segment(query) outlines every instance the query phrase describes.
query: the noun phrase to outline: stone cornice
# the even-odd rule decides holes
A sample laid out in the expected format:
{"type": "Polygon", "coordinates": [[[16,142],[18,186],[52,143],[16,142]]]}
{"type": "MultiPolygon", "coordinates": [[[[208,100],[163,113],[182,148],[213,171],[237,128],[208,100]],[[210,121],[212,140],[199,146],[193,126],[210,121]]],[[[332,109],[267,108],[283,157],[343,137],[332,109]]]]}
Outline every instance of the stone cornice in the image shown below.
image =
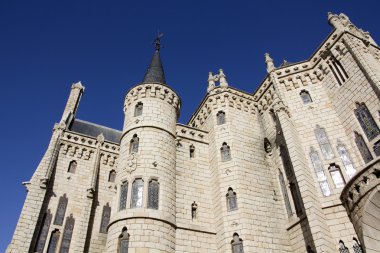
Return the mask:
{"type": "Polygon", "coordinates": [[[187,126],[188,125],[177,124],[176,132],[177,138],[177,145],[181,138],[186,139],[197,142],[208,144],[208,132],[191,127],[187,126]]]}

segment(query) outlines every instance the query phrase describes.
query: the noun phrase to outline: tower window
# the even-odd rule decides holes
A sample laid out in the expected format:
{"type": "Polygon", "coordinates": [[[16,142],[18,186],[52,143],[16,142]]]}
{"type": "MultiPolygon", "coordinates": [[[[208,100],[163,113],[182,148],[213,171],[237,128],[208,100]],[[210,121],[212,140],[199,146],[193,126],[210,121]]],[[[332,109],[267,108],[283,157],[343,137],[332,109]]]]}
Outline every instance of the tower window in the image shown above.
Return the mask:
{"type": "Polygon", "coordinates": [[[219,111],[216,116],[217,116],[217,125],[220,125],[225,124],[226,120],[225,116],[225,112],[221,111],[219,111]]]}
{"type": "Polygon", "coordinates": [[[149,182],[148,189],[148,208],[153,209],[158,209],[159,205],[159,184],[157,180],[153,179],[149,182]]]}
{"type": "Polygon", "coordinates": [[[373,149],[373,150],[376,156],[379,156],[380,154],[380,141],[378,141],[374,144],[373,149]]]}
{"type": "Polygon", "coordinates": [[[290,203],[288,194],[287,189],[284,178],[283,174],[279,169],[279,179],[283,196],[287,212],[289,218],[292,214],[292,209],[290,203]]]}
{"type": "Polygon", "coordinates": [[[244,253],[243,246],[243,240],[238,237],[240,236],[236,233],[234,233],[233,236],[233,240],[231,241],[232,253],[244,253]]]}
{"type": "Polygon", "coordinates": [[[335,165],[336,164],[331,164],[329,167],[329,171],[334,183],[336,188],[340,188],[344,187],[345,183],[340,169],[339,166],[335,165]]]}
{"type": "Polygon", "coordinates": [[[143,204],[143,193],[144,183],[142,179],[137,179],[133,182],[132,187],[132,193],[131,208],[141,208],[143,204]]]}
{"type": "Polygon", "coordinates": [[[222,145],[221,150],[221,155],[222,161],[227,161],[231,160],[231,155],[230,148],[225,141],[222,145]]]}
{"type": "Polygon", "coordinates": [[[138,102],[135,107],[134,114],[135,117],[140,116],[142,115],[143,109],[143,103],[139,102],[138,102]]]}
{"type": "Polygon", "coordinates": [[[351,179],[354,175],[356,172],[356,171],[353,164],[349,154],[345,146],[341,144],[337,147],[339,155],[345,167],[347,176],[351,179]]]}
{"type": "Polygon", "coordinates": [[[189,149],[190,153],[190,158],[194,158],[195,156],[195,146],[194,145],[190,145],[189,149]]]}
{"type": "Polygon", "coordinates": [[[109,203],[108,203],[104,206],[103,207],[103,211],[102,216],[100,229],[100,233],[107,233],[107,227],[109,223],[110,219],[111,211],[111,206],[110,208],[109,203]]]}
{"type": "Polygon", "coordinates": [[[111,170],[109,173],[108,182],[115,182],[116,176],[116,171],[115,170],[111,170]]]}
{"type": "Polygon", "coordinates": [[[300,96],[303,102],[303,104],[307,104],[312,102],[311,96],[310,95],[308,91],[304,90],[303,90],[300,92],[300,96]]]}
{"type": "Polygon", "coordinates": [[[353,245],[354,253],[363,253],[363,250],[357,239],[354,237],[353,238],[353,245]]]}
{"type": "Polygon", "coordinates": [[[349,249],[347,248],[342,240],[340,240],[339,243],[339,252],[342,253],[349,253],[349,249]]]}
{"type": "Polygon", "coordinates": [[[332,149],[328,138],[324,128],[321,128],[318,124],[317,127],[315,130],[315,135],[318,142],[323,155],[325,159],[330,159],[334,158],[334,154],[332,149]]]}
{"type": "Polygon", "coordinates": [[[75,161],[71,161],[69,165],[68,172],[71,173],[75,173],[76,171],[77,166],[77,162],[75,161]]]}
{"type": "Polygon", "coordinates": [[[310,154],[310,158],[316,174],[317,179],[319,183],[322,193],[324,196],[328,196],[331,195],[331,191],[328,183],[327,178],[324,171],[323,166],[319,157],[318,152],[313,149],[311,149],[310,154]]]}
{"type": "Polygon", "coordinates": [[[238,208],[237,205],[237,199],[236,194],[231,187],[229,188],[228,189],[228,193],[226,194],[227,206],[227,210],[230,211],[236,210],[238,208]]]}
{"type": "Polygon", "coordinates": [[[356,108],[354,111],[357,118],[361,126],[369,141],[370,141],[380,134],[380,130],[377,125],[373,118],[368,109],[364,103],[356,103],[356,108]]]}
{"type": "Polygon", "coordinates": [[[120,194],[119,207],[119,211],[126,209],[127,198],[128,190],[128,181],[124,181],[126,182],[123,182],[120,188],[120,194]]]}
{"type": "Polygon", "coordinates": [[[72,214],[71,213],[70,217],[67,217],[66,222],[64,229],[63,236],[60,249],[60,253],[69,253],[70,245],[74,227],[75,221],[72,214]]]}
{"type": "Polygon", "coordinates": [[[44,216],[41,229],[40,230],[38,237],[37,243],[34,251],[37,252],[43,252],[47,238],[51,221],[52,219],[52,214],[50,213],[50,209],[48,209],[44,216]]]}
{"type": "Polygon", "coordinates": [[[133,154],[138,153],[139,145],[139,139],[136,133],[135,135],[134,133],[133,137],[130,142],[130,154],[133,154]]]}
{"type": "Polygon", "coordinates": [[[56,251],[57,246],[60,236],[60,231],[57,229],[55,229],[51,234],[51,235],[47,251],[47,253],[55,253],[56,251]]]}
{"type": "Polygon", "coordinates": [[[63,223],[64,218],[66,209],[68,202],[68,197],[67,199],[66,194],[65,194],[59,198],[59,201],[55,217],[54,222],[55,225],[62,225],[63,223]]]}
{"type": "Polygon", "coordinates": [[[365,163],[367,163],[373,160],[373,157],[368,148],[365,142],[363,137],[359,134],[356,131],[355,133],[355,142],[363,159],[365,163]]]}
{"type": "Polygon", "coordinates": [[[128,253],[129,241],[129,235],[125,226],[122,230],[122,232],[119,236],[119,237],[118,253],[128,253]]]}

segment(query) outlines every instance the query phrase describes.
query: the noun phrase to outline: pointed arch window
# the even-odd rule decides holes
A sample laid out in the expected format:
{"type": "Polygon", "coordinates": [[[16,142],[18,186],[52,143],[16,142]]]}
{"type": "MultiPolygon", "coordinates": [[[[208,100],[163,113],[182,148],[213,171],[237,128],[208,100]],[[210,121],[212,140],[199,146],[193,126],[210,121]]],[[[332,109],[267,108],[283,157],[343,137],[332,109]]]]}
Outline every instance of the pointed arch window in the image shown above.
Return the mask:
{"type": "Polygon", "coordinates": [[[345,168],[347,176],[348,176],[350,180],[355,174],[356,173],[356,169],[355,169],[349,154],[346,148],[343,144],[339,144],[337,148],[338,150],[339,155],[345,168]]]}
{"type": "Polygon", "coordinates": [[[233,236],[233,240],[231,241],[232,253],[244,253],[243,246],[243,241],[236,232],[235,234],[234,232],[233,236]]]}
{"type": "Polygon", "coordinates": [[[354,236],[353,238],[353,247],[354,253],[363,253],[363,250],[360,244],[356,238],[354,236]]]}
{"type": "Polygon", "coordinates": [[[36,246],[34,251],[37,252],[43,252],[48,235],[49,230],[51,221],[52,219],[52,215],[50,211],[50,209],[48,209],[43,218],[41,229],[40,229],[36,246]]]}
{"type": "Polygon", "coordinates": [[[139,179],[135,179],[135,180],[132,184],[132,193],[131,208],[141,208],[143,204],[143,193],[144,183],[142,179],[141,178],[139,179]]]}
{"type": "Polygon", "coordinates": [[[57,246],[60,236],[60,231],[58,229],[54,229],[56,230],[52,231],[48,247],[47,252],[48,253],[54,253],[56,252],[57,246]]]}
{"type": "Polygon", "coordinates": [[[321,128],[318,124],[317,127],[315,130],[315,135],[320,147],[322,153],[325,159],[330,159],[334,158],[334,154],[332,149],[328,138],[326,132],[324,128],[321,128]]]}
{"type": "Polygon", "coordinates": [[[124,181],[126,182],[123,182],[120,188],[120,192],[119,207],[119,211],[127,209],[126,208],[127,199],[128,191],[128,181],[124,181]]]}
{"type": "Polygon", "coordinates": [[[368,148],[365,142],[363,137],[359,134],[357,132],[353,132],[355,133],[355,142],[363,159],[365,163],[367,163],[373,160],[373,157],[368,148]]]}
{"type": "Polygon", "coordinates": [[[292,210],[288,194],[287,189],[284,178],[283,174],[279,169],[279,179],[283,196],[285,204],[288,217],[291,217],[292,213],[292,210]]]}
{"type": "Polygon", "coordinates": [[[228,193],[226,194],[227,206],[227,211],[231,211],[236,210],[238,209],[237,202],[237,198],[236,194],[230,186],[228,189],[228,193]]]}
{"type": "Polygon", "coordinates": [[[159,184],[157,180],[156,179],[152,179],[149,183],[148,188],[148,208],[153,209],[158,209],[159,205],[159,184]]]}
{"type": "Polygon", "coordinates": [[[142,115],[143,109],[143,104],[142,102],[138,102],[135,107],[134,114],[135,117],[140,116],[142,115]]]}
{"type": "Polygon", "coordinates": [[[345,182],[342,175],[340,168],[336,164],[332,164],[329,166],[329,170],[331,177],[332,178],[336,188],[340,188],[344,187],[345,183],[345,182]]]}
{"type": "Polygon", "coordinates": [[[129,243],[129,235],[125,226],[122,230],[122,232],[119,236],[118,249],[118,253],[128,253],[129,243]]]}
{"type": "Polygon", "coordinates": [[[312,102],[311,96],[310,95],[308,91],[304,90],[303,89],[300,93],[300,96],[303,102],[303,104],[308,104],[312,102]]]}
{"type": "Polygon", "coordinates": [[[102,233],[106,234],[107,232],[107,227],[109,223],[110,219],[111,211],[111,206],[110,208],[109,203],[107,203],[103,208],[101,223],[100,228],[100,233],[102,233]]]}
{"type": "Polygon", "coordinates": [[[68,197],[67,199],[66,194],[65,194],[59,198],[59,201],[55,217],[54,222],[55,225],[62,225],[63,223],[64,218],[68,202],[68,197]]]}
{"type": "Polygon", "coordinates": [[[68,168],[68,172],[71,173],[75,173],[76,171],[77,166],[77,162],[75,161],[71,161],[68,168]]]}
{"type": "Polygon", "coordinates": [[[221,155],[222,161],[227,161],[231,160],[231,153],[230,148],[225,141],[222,145],[221,150],[221,155]]]}
{"type": "Polygon", "coordinates": [[[70,245],[74,227],[75,221],[74,217],[73,219],[73,214],[71,214],[70,217],[67,217],[64,229],[61,245],[60,249],[60,253],[69,253],[70,245]]]}
{"type": "Polygon", "coordinates": [[[111,170],[109,173],[108,182],[115,182],[116,176],[116,171],[115,170],[111,170]]]}
{"type": "Polygon", "coordinates": [[[133,154],[138,153],[139,145],[139,139],[136,133],[135,135],[134,133],[133,137],[130,142],[130,154],[133,154]]]}
{"type": "Polygon", "coordinates": [[[380,131],[380,130],[377,125],[367,107],[364,103],[356,103],[356,108],[354,111],[358,121],[367,137],[369,141],[373,140],[375,137],[379,135],[380,131]]]}
{"type": "Polygon", "coordinates": [[[221,111],[219,111],[216,116],[217,116],[217,125],[221,125],[226,123],[226,117],[225,112],[221,111]]]}
{"type": "Polygon", "coordinates": [[[323,196],[327,196],[331,195],[331,191],[328,183],[327,178],[324,171],[323,166],[320,159],[318,152],[311,148],[310,153],[310,157],[316,176],[322,192],[323,196]]]}
{"type": "Polygon", "coordinates": [[[191,144],[189,148],[190,154],[190,158],[194,158],[195,156],[195,147],[192,143],[192,146],[191,144]]]}
{"type": "Polygon", "coordinates": [[[340,240],[339,243],[339,252],[342,253],[349,253],[349,252],[348,248],[347,248],[342,240],[340,240]]]}

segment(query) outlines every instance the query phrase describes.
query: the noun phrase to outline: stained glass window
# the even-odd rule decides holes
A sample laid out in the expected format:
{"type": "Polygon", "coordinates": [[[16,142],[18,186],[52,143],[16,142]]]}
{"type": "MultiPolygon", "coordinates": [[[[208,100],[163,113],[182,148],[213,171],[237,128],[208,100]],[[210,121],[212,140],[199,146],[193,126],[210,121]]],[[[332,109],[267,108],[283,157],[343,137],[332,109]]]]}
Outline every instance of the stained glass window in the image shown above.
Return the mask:
{"type": "Polygon", "coordinates": [[[340,168],[334,164],[332,164],[331,166],[330,164],[329,171],[332,178],[336,188],[340,188],[344,187],[345,183],[341,172],[340,168]]]}
{"type": "Polygon", "coordinates": [[[318,152],[317,152],[313,149],[311,149],[310,154],[310,158],[318,181],[323,195],[326,196],[327,196],[331,195],[331,191],[328,183],[327,178],[324,171],[323,166],[319,157],[318,152]]]}
{"type": "Polygon", "coordinates": [[[355,114],[361,126],[369,141],[370,141],[380,134],[380,130],[377,125],[369,111],[364,103],[359,104],[358,102],[356,105],[355,114]]]}
{"type": "Polygon", "coordinates": [[[367,163],[373,160],[372,154],[370,152],[365,142],[363,137],[359,134],[356,131],[355,133],[355,141],[360,153],[365,163],[367,163]]]}
{"type": "Polygon", "coordinates": [[[292,178],[294,175],[293,167],[291,162],[289,154],[287,149],[284,145],[280,145],[280,152],[281,160],[282,160],[286,175],[288,179],[292,178]]]}
{"type": "Polygon", "coordinates": [[[109,176],[108,181],[111,182],[115,182],[116,175],[116,171],[115,170],[111,170],[109,173],[109,176]]]}
{"type": "Polygon", "coordinates": [[[217,114],[217,125],[220,125],[225,124],[226,120],[225,117],[225,112],[221,111],[220,110],[217,114]]]}
{"type": "Polygon", "coordinates": [[[308,91],[304,90],[303,89],[300,93],[300,96],[304,104],[307,104],[312,102],[311,96],[310,95],[308,91]]]}
{"type": "Polygon", "coordinates": [[[363,250],[357,239],[354,237],[353,240],[353,247],[354,253],[363,253],[363,250]]]}
{"type": "Polygon", "coordinates": [[[237,199],[236,194],[231,187],[229,188],[228,189],[228,193],[226,194],[227,204],[227,210],[230,211],[236,210],[238,208],[237,205],[237,199]]]}
{"type": "Polygon", "coordinates": [[[43,252],[44,248],[47,238],[51,221],[52,219],[52,215],[50,212],[50,208],[45,214],[43,218],[42,225],[39,234],[36,246],[34,251],[37,252],[43,252]]]}
{"type": "Polygon", "coordinates": [[[130,154],[138,153],[139,145],[139,139],[136,133],[131,140],[130,143],[130,154]]]}
{"type": "Polygon", "coordinates": [[[69,165],[68,172],[70,173],[74,173],[76,172],[77,162],[75,161],[71,161],[69,165]]]}
{"type": "Polygon", "coordinates": [[[347,176],[351,179],[355,174],[356,173],[356,169],[355,169],[349,154],[345,146],[341,144],[337,146],[338,152],[346,170],[346,172],[347,176]]]}
{"type": "Polygon", "coordinates": [[[227,161],[231,160],[231,157],[230,148],[225,141],[222,145],[221,152],[222,161],[227,161]]]}
{"type": "Polygon", "coordinates": [[[348,248],[347,248],[342,240],[340,240],[339,243],[339,252],[342,253],[349,253],[349,252],[348,248]]]}
{"type": "Polygon", "coordinates": [[[132,195],[131,208],[137,208],[142,207],[143,203],[143,193],[144,183],[142,179],[137,179],[133,182],[132,187],[132,195]]]}
{"type": "Polygon", "coordinates": [[[102,216],[100,229],[100,233],[107,233],[107,227],[109,223],[110,219],[111,211],[111,206],[110,208],[109,203],[108,203],[104,206],[103,207],[103,211],[102,216]]]}
{"type": "Polygon", "coordinates": [[[59,201],[55,217],[54,222],[55,225],[62,225],[63,223],[64,218],[66,209],[68,202],[68,197],[67,199],[66,194],[65,194],[59,198],[59,201]]]}
{"type": "Polygon", "coordinates": [[[283,196],[287,212],[289,218],[292,214],[292,210],[291,205],[290,203],[288,194],[287,189],[284,178],[283,174],[280,170],[279,173],[279,179],[283,196]]]}
{"type": "Polygon", "coordinates": [[[332,149],[328,138],[324,128],[322,128],[317,125],[317,128],[315,129],[315,133],[317,141],[318,141],[320,148],[325,159],[330,159],[334,158],[334,154],[332,149]]]}
{"type": "Polygon", "coordinates": [[[234,233],[233,236],[233,240],[231,241],[232,253],[244,253],[243,247],[243,243],[242,239],[240,239],[238,234],[236,233],[234,233]]]}
{"type": "Polygon", "coordinates": [[[302,208],[301,199],[299,191],[295,183],[294,184],[293,182],[289,184],[291,193],[292,195],[293,200],[296,211],[297,216],[299,216],[303,213],[302,208]]]}
{"type": "Polygon", "coordinates": [[[128,192],[128,182],[126,181],[122,183],[120,190],[120,194],[119,207],[119,211],[122,210],[126,209],[126,205],[128,192]]]}
{"type": "Polygon", "coordinates": [[[134,114],[135,117],[140,116],[142,115],[143,109],[143,103],[140,102],[136,104],[134,114]]]}
{"type": "Polygon", "coordinates": [[[149,182],[148,189],[148,208],[153,209],[158,209],[159,205],[159,184],[157,180],[152,180],[149,182]]]}
{"type": "Polygon", "coordinates": [[[60,249],[60,253],[68,253],[70,248],[70,245],[74,227],[75,221],[72,214],[71,213],[70,217],[67,217],[64,229],[63,236],[60,249]]]}
{"type": "Polygon", "coordinates": [[[47,253],[55,253],[57,248],[57,246],[59,239],[60,235],[60,231],[57,229],[55,229],[51,234],[51,235],[48,248],[47,253]]]}
{"type": "Polygon", "coordinates": [[[373,147],[373,150],[376,156],[379,156],[380,154],[380,141],[379,141],[375,143],[373,147]]]}
{"type": "Polygon", "coordinates": [[[190,153],[190,158],[194,158],[195,156],[195,146],[194,145],[190,145],[189,149],[190,153]]]}
{"type": "Polygon", "coordinates": [[[127,231],[127,228],[124,227],[122,230],[122,232],[119,236],[119,248],[118,253],[128,253],[129,241],[129,235],[127,231]]]}

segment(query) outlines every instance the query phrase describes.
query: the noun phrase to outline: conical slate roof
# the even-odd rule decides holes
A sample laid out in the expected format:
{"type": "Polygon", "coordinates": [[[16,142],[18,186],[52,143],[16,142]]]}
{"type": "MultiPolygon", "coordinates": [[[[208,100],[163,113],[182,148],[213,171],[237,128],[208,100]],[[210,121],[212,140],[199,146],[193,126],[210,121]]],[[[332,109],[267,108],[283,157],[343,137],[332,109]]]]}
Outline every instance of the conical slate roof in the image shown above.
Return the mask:
{"type": "Polygon", "coordinates": [[[147,70],[142,83],[158,83],[165,84],[166,82],[163,68],[160,57],[160,51],[158,46],[158,48],[156,47],[151,63],[147,70]]]}

